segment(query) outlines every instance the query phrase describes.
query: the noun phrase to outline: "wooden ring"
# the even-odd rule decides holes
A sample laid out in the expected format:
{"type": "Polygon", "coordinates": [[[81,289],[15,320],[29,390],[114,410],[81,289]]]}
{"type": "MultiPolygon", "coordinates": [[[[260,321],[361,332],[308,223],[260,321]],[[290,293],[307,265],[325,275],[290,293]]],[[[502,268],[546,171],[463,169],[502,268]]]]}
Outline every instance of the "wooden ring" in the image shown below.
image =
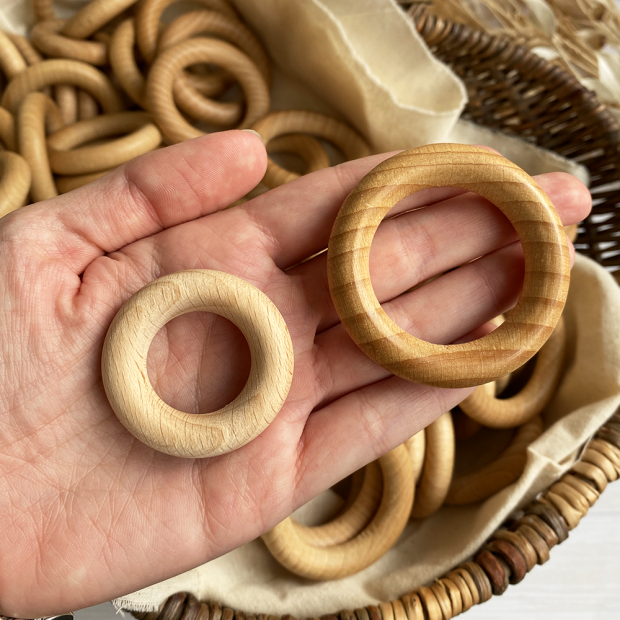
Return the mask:
{"type": "Polygon", "coordinates": [[[145,97],[146,81],[137,63],[134,51],[135,41],[135,18],[129,18],[119,24],[113,33],[109,47],[109,61],[113,72],[122,88],[132,100],[142,108],[146,108],[145,97]]]}
{"type": "MultiPolygon", "coordinates": [[[[236,48],[220,40],[203,38],[195,38],[183,42],[162,52],[151,67],[146,86],[146,100],[162,131],[172,142],[178,142],[205,134],[186,121],[175,106],[173,94],[173,84],[177,88],[184,82],[174,81],[180,71],[189,65],[199,62],[211,62],[228,70],[235,76],[244,91],[247,103],[245,115],[238,128],[248,128],[268,111],[270,98],[267,85],[259,71],[249,58],[236,48]]],[[[202,99],[204,103],[210,100],[202,99]]]]}
{"type": "Polygon", "coordinates": [[[0,139],[8,150],[16,152],[17,148],[16,133],[15,119],[13,115],[3,107],[0,106],[0,139]]]}
{"type": "Polygon", "coordinates": [[[0,31],[0,69],[9,81],[11,79],[16,75],[26,69],[27,63],[17,47],[7,34],[0,31]]]}
{"type": "Polygon", "coordinates": [[[53,87],[53,98],[60,112],[64,124],[69,125],[78,121],[78,105],[77,90],[74,86],[67,84],[58,84],[53,87]]]}
{"type": "Polygon", "coordinates": [[[541,435],[543,428],[541,418],[537,416],[520,427],[509,445],[500,455],[497,459],[476,471],[469,474],[459,476],[454,478],[446,498],[446,505],[461,505],[481,501],[490,497],[514,482],[519,478],[525,467],[527,460],[527,450],[530,444],[541,435]]]}
{"type": "Polygon", "coordinates": [[[520,367],[539,350],[555,328],[565,303],[570,275],[569,249],[562,224],[550,200],[534,180],[517,166],[501,156],[477,147],[457,144],[436,144],[405,151],[386,160],[367,174],[346,199],[337,217],[330,237],[327,262],[330,289],[336,309],[345,328],[353,340],[371,359],[390,372],[407,380],[434,386],[454,388],[480,385],[497,379],[520,367]],[[474,192],[496,204],[514,226],[523,246],[525,265],[523,288],[519,301],[504,323],[491,333],[470,343],[447,345],[430,344],[404,331],[389,318],[377,300],[370,279],[369,263],[370,247],[377,228],[394,205],[412,193],[433,187],[454,187],[474,192]]]}
{"type": "Polygon", "coordinates": [[[282,565],[297,575],[316,580],[338,579],[355,573],[371,565],[393,546],[406,525],[413,501],[414,489],[410,455],[405,446],[401,445],[378,459],[383,473],[384,490],[378,511],[365,529],[358,535],[342,544],[325,547],[319,547],[307,543],[299,536],[291,518],[287,518],[261,537],[271,553],[282,565]]]}
{"type": "Polygon", "coordinates": [[[153,150],[161,143],[161,135],[148,114],[141,112],[123,112],[116,114],[106,114],[68,126],[48,137],[47,144],[51,169],[57,174],[78,175],[105,171],[114,168],[140,155],[153,150]],[[83,143],[113,135],[129,132],[133,132],[104,144],[74,148],[83,143]]]}
{"type": "Polygon", "coordinates": [[[455,453],[455,439],[451,413],[447,412],[441,416],[426,428],[426,450],[421,479],[416,488],[415,501],[410,517],[417,519],[425,518],[435,513],[443,504],[447,496],[452,481],[455,453]]]}
{"type": "Polygon", "coordinates": [[[34,202],[50,199],[58,195],[55,183],[50,166],[47,149],[46,136],[46,131],[55,132],[62,128],[64,124],[60,111],[52,99],[40,92],[32,92],[27,95],[20,108],[17,119],[18,125],[18,133],[19,151],[28,163],[32,173],[31,196],[34,202]]]}
{"type": "MultiPolygon", "coordinates": [[[[347,160],[365,157],[371,154],[370,146],[351,128],[333,118],[313,112],[301,110],[287,110],[269,113],[253,125],[252,129],[258,132],[266,145],[277,136],[294,133],[310,134],[323,139],[333,144],[342,152],[347,160]]],[[[282,178],[291,173],[277,165],[270,157],[265,177],[269,185],[269,179],[282,178]]]]}
{"type": "Polygon", "coordinates": [[[56,16],[53,8],[53,4],[52,0],[31,0],[30,3],[34,13],[36,22],[54,19],[56,16]]]}
{"type": "Polygon", "coordinates": [[[414,484],[417,485],[422,474],[426,453],[426,429],[423,429],[406,441],[405,444],[409,451],[412,459],[412,468],[414,479],[414,484]]]}
{"type": "Polygon", "coordinates": [[[407,620],[425,620],[425,618],[422,603],[420,597],[415,592],[411,592],[402,596],[401,599],[406,615],[407,620]]]}
{"type": "MultiPolygon", "coordinates": [[[[142,55],[147,62],[153,62],[156,54],[159,25],[160,19],[162,14],[167,7],[179,1],[180,0],[144,0],[141,5],[136,17],[136,37],[138,46],[142,55]]],[[[234,10],[226,0],[196,0],[197,3],[203,5],[208,9],[224,14],[230,18],[237,20],[238,18],[234,10]]]]}
{"type": "Polygon", "coordinates": [[[102,72],[87,64],[79,61],[63,59],[52,59],[43,61],[27,68],[11,80],[4,92],[1,104],[14,114],[16,114],[20,104],[29,92],[37,91],[55,84],[71,84],[83,89],[93,96],[101,105],[104,112],[109,113],[120,112],[124,107],[122,101],[111,82],[102,72]]]}
{"type": "Polygon", "coordinates": [[[12,33],[5,33],[19,51],[28,66],[40,62],[44,59],[39,52],[35,49],[26,37],[12,33]]]}
{"type": "Polygon", "coordinates": [[[103,66],[107,64],[107,46],[101,42],[72,39],[60,33],[67,21],[63,19],[56,19],[47,21],[40,21],[32,29],[30,35],[32,43],[42,52],[50,57],[78,60],[93,65],[103,66]]]}
{"type": "Polygon", "coordinates": [[[92,96],[83,90],[78,90],[77,94],[78,98],[77,105],[78,103],[78,120],[88,120],[98,115],[99,111],[98,105],[92,96]]]}
{"type": "Polygon", "coordinates": [[[344,543],[358,535],[369,523],[376,513],[381,502],[383,491],[383,481],[381,468],[379,462],[371,462],[363,469],[364,475],[361,487],[351,503],[334,519],[322,525],[312,527],[303,525],[293,520],[292,522],[297,534],[304,542],[315,546],[324,547],[344,543]]]}
{"type": "MultiPolygon", "coordinates": [[[[306,170],[304,174],[308,174],[326,168],[330,166],[330,160],[323,146],[316,139],[304,134],[287,134],[275,138],[266,143],[266,149],[268,153],[285,152],[297,155],[306,163],[306,170]]],[[[287,170],[279,166],[269,166],[261,182],[270,188],[274,188],[299,178],[301,175],[295,172],[287,170]]]]}
{"type": "Polygon", "coordinates": [[[458,405],[471,418],[484,426],[500,429],[520,426],[542,412],[547,406],[553,397],[560,381],[566,352],[566,332],[563,317],[559,321],[551,335],[536,356],[534,370],[527,384],[516,395],[506,399],[499,399],[480,386],[458,405]]]}
{"type": "Polygon", "coordinates": [[[105,339],[102,357],[103,384],[109,401],[118,418],[134,436],[153,448],[171,455],[189,458],[211,457],[233,451],[248,443],[268,427],[284,404],[292,381],[294,359],[291,338],[283,318],[275,306],[264,293],[239,277],[213,270],[188,270],[159,278],[140,290],[125,303],[112,322],[105,339]],[[226,318],[235,324],[245,336],[252,356],[250,378],[241,392],[230,404],[208,415],[189,414],[174,409],[159,398],[148,379],[147,356],[151,342],[159,330],[172,318],[193,311],[211,312],[226,318]]]}
{"type": "Polygon", "coordinates": [[[5,151],[0,151],[0,217],[5,215],[19,208],[25,204],[31,184],[31,173],[30,168],[24,158],[16,153],[5,151]]]}
{"type": "Polygon", "coordinates": [[[136,2],[136,0],[92,0],[85,5],[68,20],[67,20],[62,29],[62,34],[73,39],[84,39],[92,35],[136,2]]]}

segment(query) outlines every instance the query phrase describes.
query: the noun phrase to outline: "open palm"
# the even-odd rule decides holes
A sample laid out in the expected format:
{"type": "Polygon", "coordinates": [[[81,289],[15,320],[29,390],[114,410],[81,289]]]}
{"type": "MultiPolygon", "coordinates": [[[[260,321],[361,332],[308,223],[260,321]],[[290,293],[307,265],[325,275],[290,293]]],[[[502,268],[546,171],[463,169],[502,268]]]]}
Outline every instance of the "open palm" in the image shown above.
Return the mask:
{"type": "MultiPolygon", "coordinates": [[[[325,248],[338,209],[356,182],[387,155],[367,158],[312,174],[232,209],[223,210],[257,184],[264,172],[267,157],[259,139],[250,133],[231,131],[196,139],[146,155],[81,190],[25,208],[0,220],[0,285],[3,290],[0,349],[0,614],[33,617],[80,608],[133,591],[204,563],[260,535],[319,492],[400,443],[464,398],[470,391],[429,388],[393,377],[359,351],[340,324],[328,291],[325,253],[298,264],[325,248]],[[241,450],[216,458],[190,461],[157,453],[132,437],[113,414],[102,387],[100,361],[103,339],[117,310],[134,292],[161,275],[194,268],[216,269],[240,276],[263,290],[280,310],[291,332],[295,353],[295,374],[287,403],[269,428],[241,450]]],[[[484,323],[516,303],[522,280],[521,250],[511,225],[492,205],[477,196],[450,189],[434,189],[414,195],[393,210],[403,214],[382,224],[373,243],[371,262],[374,288],[389,315],[403,328],[429,341],[445,343],[485,333],[484,323]],[[403,293],[431,276],[451,270],[447,275],[413,292],[403,293]]],[[[172,406],[192,413],[214,411],[234,398],[249,375],[249,352],[241,333],[224,318],[196,312],[171,321],[156,337],[149,354],[149,373],[156,391],[172,406]]],[[[583,219],[590,209],[589,192],[569,175],[551,174],[537,177],[567,225],[583,219]]]]}

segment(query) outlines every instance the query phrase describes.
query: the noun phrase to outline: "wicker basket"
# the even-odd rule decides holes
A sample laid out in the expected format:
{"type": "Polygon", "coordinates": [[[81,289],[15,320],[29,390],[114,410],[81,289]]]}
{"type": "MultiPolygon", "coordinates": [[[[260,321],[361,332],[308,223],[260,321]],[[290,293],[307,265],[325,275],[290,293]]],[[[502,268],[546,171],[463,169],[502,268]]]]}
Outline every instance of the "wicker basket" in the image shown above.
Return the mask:
{"type": "MultiPolygon", "coordinates": [[[[589,169],[594,207],[591,215],[580,225],[576,248],[612,271],[620,283],[620,214],[615,211],[620,198],[620,187],[608,186],[620,180],[620,126],[596,96],[565,71],[533,54],[526,48],[500,36],[494,36],[438,18],[429,12],[428,5],[405,5],[418,30],[434,54],[453,69],[466,84],[470,100],[462,116],[479,124],[526,140],[583,164],[589,169]]],[[[353,610],[344,610],[322,616],[323,620],[446,620],[505,591],[509,584],[519,583],[534,565],[548,561],[550,548],[563,542],[608,484],[620,477],[620,414],[616,413],[599,432],[582,457],[567,474],[538,500],[529,505],[520,517],[500,528],[472,560],[457,567],[432,585],[404,594],[400,599],[353,610]]],[[[279,616],[247,613],[225,607],[214,601],[200,602],[192,594],[180,592],[171,596],[155,612],[131,612],[139,620],[280,620],[279,616]]],[[[286,614],[281,620],[298,620],[286,614]]]]}

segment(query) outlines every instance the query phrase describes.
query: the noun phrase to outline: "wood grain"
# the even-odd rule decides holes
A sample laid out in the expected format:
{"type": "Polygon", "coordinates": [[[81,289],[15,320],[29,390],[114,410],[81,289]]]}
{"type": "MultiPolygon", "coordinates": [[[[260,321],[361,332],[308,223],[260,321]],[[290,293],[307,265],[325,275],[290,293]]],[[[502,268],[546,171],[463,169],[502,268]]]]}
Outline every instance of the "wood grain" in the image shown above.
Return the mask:
{"type": "Polygon", "coordinates": [[[285,401],[291,384],[293,371],[293,347],[286,324],[274,304],[260,290],[236,276],[212,270],[189,270],[162,277],[143,288],[126,302],[115,317],[105,339],[102,358],[102,372],[104,387],[110,403],[118,418],[134,436],[153,448],[171,455],[189,458],[198,458],[221,455],[243,446],[260,434],[277,415],[285,401]],[[207,414],[191,414],[178,411],[162,401],[153,389],[148,378],[147,357],[151,341],[159,330],[172,318],[193,311],[212,312],[228,319],[239,328],[247,340],[252,358],[249,378],[241,393],[229,404],[217,411],[207,414]]]}
{"type": "Polygon", "coordinates": [[[5,215],[21,207],[25,204],[31,185],[31,173],[29,165],[23,157],[15,153],[4,151],[0,153],[0,217],[5,215]]]}
{"type": "Polygon", "coordinates": [[[405,379],[434,386],[455,388],[479,385],[498,379],[521,366],[541,348],[557,324],[565,303],[570,277],[570,257],[565,232],[553,205],[538,184],[522,170],[501,156],[476,147],[451,144],[436,144],[405,151],[386,160],[366,175],[346,199],[335,221],[329,242],[328,265],[329,286],[336,309],[345,328],[357,345],[377,363],[390,372],[405,379]],[[453,345],[431,344],[404,331],[389,318],[378,302],[370,281],[369,260],[371,243],[378,226],[394,205],[410,194],[433,187],[455,187],[474,192],[494,203],[513,224],[524,248],[525,272],[522,292],[517,305],[503,324],[493,332],[474,342],[453,345]]]}

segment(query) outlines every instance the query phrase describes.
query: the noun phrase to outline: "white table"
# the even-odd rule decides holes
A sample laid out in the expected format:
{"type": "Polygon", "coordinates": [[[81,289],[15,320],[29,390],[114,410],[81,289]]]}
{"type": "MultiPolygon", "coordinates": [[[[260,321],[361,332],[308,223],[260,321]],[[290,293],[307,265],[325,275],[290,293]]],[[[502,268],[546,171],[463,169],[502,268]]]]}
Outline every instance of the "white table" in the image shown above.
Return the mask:
{"type": "MultiPolygon", "coordinates": [[[[467,612],[467,620],[620,620],[620,481],[611,484],[566,542],[552,550],[550,561],[542,567],[538,566],[517,586],[510,586],[505,594],[467,612]]],[[[76,612],[76,620],[115,620],[115,612],[110,602],[76,612]]]]}

